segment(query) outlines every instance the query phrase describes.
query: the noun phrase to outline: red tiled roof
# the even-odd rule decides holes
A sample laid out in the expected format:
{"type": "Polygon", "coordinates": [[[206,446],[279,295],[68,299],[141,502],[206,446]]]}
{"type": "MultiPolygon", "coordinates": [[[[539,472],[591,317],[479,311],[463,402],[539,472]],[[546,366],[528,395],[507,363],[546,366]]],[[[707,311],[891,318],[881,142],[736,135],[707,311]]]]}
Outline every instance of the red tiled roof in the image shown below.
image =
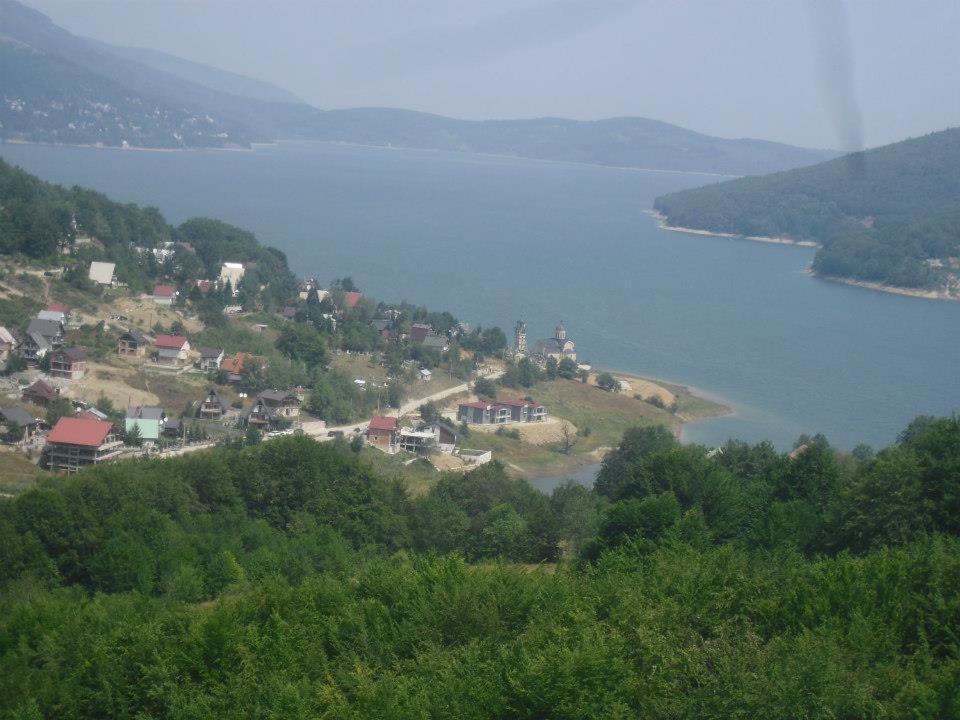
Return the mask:
{"type": "Polygon", "coordinates": [[[174,297],[176,294],[176,290],[174,287],[166,285],[155,285],[153,292],[154,297],[174,297]]]}
{"type": "Polygon", "coordinates": [[[239,374],[243,369],[245,360],[251,356],[246,353],[239,352],[234,356],[224,359],[221,364],[221,368],[228,373],[239,374]]]}
{"type": "Polygon", "coordinates": [[[181,349],[187,342],[187,337],[176,335],[158,335],[155,341],[155,346],[158,348],[173,349],[181,349]]]}
{"type": "Polygon", "coordinates": [[[431,325],[416,323],[411,326],[410,337],[411,341],[416,342],[423,342],[432,330],[431,325]]]}
{"type": "Polygon", "coordinates": [[[61,417],[47,438],[47,442],[94,447],[100,446],[112,429],[112,423],[84,418],[61,417]]]}
{"type": "Polygon", "coordinates": [[[345,307],[349,308],[353,308],[362,298],[363,294],[360,292],[351,291],[344,294],[344,303],[345,307]]]}
{"type": "Polygon", "coordinates": [[[66,313],[69,309],[67,305],[62,303],[52,302],[47,305],[46,310],[53,312],[61,312],[66,313]]]}
{"type": "Polygon", "coordinates": [[[213,281],[207,280],[196,280],[196,286],[201,293],[205,294],[211,290],[214,285],[213,281]]]}
{"type": "Polygon", "coordinates": [[[372,430],[386,430],[393,431],[399,429],[399,423],[398,418],[381,416],[373,416],[368,427],[372,430]]]}

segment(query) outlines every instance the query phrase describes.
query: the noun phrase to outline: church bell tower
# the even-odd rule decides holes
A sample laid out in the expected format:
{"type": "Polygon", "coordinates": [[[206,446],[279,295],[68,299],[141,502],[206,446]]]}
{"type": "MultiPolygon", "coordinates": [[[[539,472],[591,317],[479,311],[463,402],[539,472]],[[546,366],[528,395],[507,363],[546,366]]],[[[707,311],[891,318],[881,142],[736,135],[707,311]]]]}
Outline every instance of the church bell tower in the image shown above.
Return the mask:
{"type": "Polygon", "coordinates": [[[518,320],[515,327],[515,354],[519,356],[522,355],[526,355],[527,351],[526,324],[522,321],[518,320]]]}

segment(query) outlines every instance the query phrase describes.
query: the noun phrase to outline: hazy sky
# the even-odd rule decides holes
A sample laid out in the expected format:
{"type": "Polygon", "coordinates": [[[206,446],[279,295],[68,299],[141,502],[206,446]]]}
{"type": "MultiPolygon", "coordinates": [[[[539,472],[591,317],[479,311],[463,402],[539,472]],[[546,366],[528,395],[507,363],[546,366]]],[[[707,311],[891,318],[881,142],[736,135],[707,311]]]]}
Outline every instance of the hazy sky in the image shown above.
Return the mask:
{"type": "Polygon", "coordinates": [[[853,147],[860,137],[869,146],[960,124],[960,0],[771,0],[239,0],[25,0],[73,32],[117,44],[149,47],[277,83],[319,107],[394,106],[469,118],[556,116],[592,118],[626,115],[647,116],[724,137],[755,137],[812,146],[853,147]]]}

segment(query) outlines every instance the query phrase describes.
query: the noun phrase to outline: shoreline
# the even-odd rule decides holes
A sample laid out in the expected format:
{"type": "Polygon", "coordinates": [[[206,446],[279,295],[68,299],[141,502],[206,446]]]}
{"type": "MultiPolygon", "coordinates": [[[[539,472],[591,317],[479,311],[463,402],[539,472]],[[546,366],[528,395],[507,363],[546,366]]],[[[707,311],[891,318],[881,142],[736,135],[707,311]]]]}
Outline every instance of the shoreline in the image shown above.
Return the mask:
{"type": "MultiPolygon", "coordinates": [[[[670,415],[661,422],[669,428],[682,443],[684,429],[695,422],[734,415],[736,411],[732,404],[709,392],[700,390],[687,385],[663,379],[643,376],[636,373],[594,366],[590,373],[608,372],[619,380],[656,386],[673,396],[681,405],[677,411],[665,410],[670,415]]],[[[583,469],[600,465],[608,453],[615,449],[622,436],[622,432],[601,446],[572,453],[558,464],[528,466],[525,462],[523,467],[510,462],[516,458],[508,457],[503,459],[507,466],[538,488],[543,480],[565,479],[570,476],[583,474],[583,469]]],[[[650,424],[638,415],[636,423],[626,422],[621,430],[632,426],[650,424]]],[[[634,391],[629,390],[620,394],[630,396],[634,391]]],[[[560,415],[572,423],[569,417],[560,415]]]]}
{"type": "MultiPolygon", "coordinates": [[[[803,273],[817,279],[869,290],[906,297],[939,301],[960,302],[960,296],[939,290],[934,290],[902,287],[876,282],[819,274],[808,268],[803,273]]],[[[812,248],[820,248],[820,244],[813,241],[798,241],[784,237],[750,236],[669,225],[666,216],[653,209],[643,211],[656,220],[660,229],[693,235],[745,240],[773,244],[812,248]]]]}
{"type": "Polygon", "coordinates": [[[383,145],[345,141],[309,139],[281,139],[270,144],[277,145],[284,143],[293,144],[324,144],[373,149],[438,153],[454,153],[501,159],[526,161],[590,167],[624,171],[630,171],[688,175],[698,175],[736,179],[743,177],[735,174],[696,170],[667,169],[637,166],[623,166],[571,160],[542,158],[520,155],[427,147],[383,145]]]}
{"type": "Polygon", "coordinates": [[[0,140],[0,147],[7,145],[46,147],[80,148],[98,150],[131,151],[142,152],[169,153],[194,152],[234,152],[253,153],[256,145],[263,145],[268,146],[276,143],[251,143],[251,147],[243,147],[239,146],[229,147],[156,147],[107,145],[92,143],[60,143],[37,141],[29,141],[5,138],[0,140]]]}
{"type": "Polygon", "coordinates": [[[568,160],[531,157],[531,156],[412,146],[399,146],[331,140],[305,139],[292,138],[250,143],[250,147],[174,147],[170,148],[108,145],[89,143],[60,143],[11,139],[0,139],[0,146],[5,144],[27,146],[80,148],[99,150],[130,150],[146,152],[174,153],[181,152],[240,152],[251,153],[260,148],[278,147],[283,144],[316,144],[335,145],[370,149],[437,153],[448,152],[490,158],[579,166],[625,171],[690,175],[736,179],[742,176],[734,174],[709,171],[668,169],[636,166],[624,166],[568,160]]]}
{"type": "Polygon", "coordinates": [[[633,379],[658,385],[671,392],[675,395],[680,393],[696,399],[704,401],[716,406],[718,412],[699,416],[680,421],[681,426],[695,421],[716,417],[722,417],[735,414],[735,410],[730,403],[723,398],[708,391],[689,385],[680,383],[669,379],[638,375],[634,372],[608,368],[594,368],[591,372],[608,372],[616,377],[622,377],[628,380],[633,379]]]}
{"type": "Polygon", "coordinates": [[[656,220],[660,229],[692,235],[715,237],[721,237],[731,239],[747,240],[753,242],[811,248],[817,248],[821,246],[813,241],[803,240],[799,241],[786,237],[758,236],[751,236],[734,233],[711,231],[667,224],[667,217],[653,208],[643,211],[656,220]]]}
{"type": "Polygon", "coordinates": [[[895,286],[875,282],[818,274],[808,269],[806,275],[821,280],[879,292],[907,297],[937,301],[960,302],[960,296],[954,295],[938,290],[928,290],[895,286]]]}
{"type": "MultiPolygon", "coordinates": [[[[687,415],[683,411],[672,414],[675,422],[671,429],[679,442],[684,443],[683,432],[688,426],[700,421],[736,415],[736,410],[730,403],[711,393],[691,386],[659,378],[654,378],[608,368],[595,367],[591,372],[608,372],[616,378],[629,381],[634,380],[657,385],[675,395],[682,394],[696,401],[709,404],[699,414],[687,415]]],[[[524,471],[521,476],[537,489],[548,494],[556,487],[569,480],[591,487],[593,478],[603,464],[604,458],[616,448],[612,445],[569,456],[569,462],[566,468],[559,471],[555,468],[545,473],[524,471]]]]}

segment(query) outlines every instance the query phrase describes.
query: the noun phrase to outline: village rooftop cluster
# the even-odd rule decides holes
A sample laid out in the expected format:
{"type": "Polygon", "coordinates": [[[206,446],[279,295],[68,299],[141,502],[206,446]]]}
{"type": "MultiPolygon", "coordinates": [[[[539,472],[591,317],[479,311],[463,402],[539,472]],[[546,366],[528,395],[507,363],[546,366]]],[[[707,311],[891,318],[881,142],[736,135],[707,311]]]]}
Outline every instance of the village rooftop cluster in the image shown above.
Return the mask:
{"type": "MultiPolygon", "coordinates": [[[[54,471],[74,472],[85,466],[127,456],[176,454],[211,446],[215,429],[254,430],[264,435],[303,432],[323,440],[348,435],[389,454],[404,451],[422,455],[456,455],[465,466],[490,461],[491,452],[463,447],[466,427],[541,422],[547,417],[546,407],[529,398],[489,401],[468,399],[439,417],[421,418],[411,426],[401,426],[401,409],[375,413],[370,419],[335,428],[302,412],[308,388],[301,386],[244,391],[245,371],[265,360],[243,348],[193,346],[188,333],[155,333],[129,325],[116,338],[115,356],[137,366],[139,372],[170,375],[199,374],[234,388],[240,400],[229,401],[212,381],[183,414],[158,406],[128,405],[119,420],[91,403],[75,399],[51,427],[36,411],[63,403],[72,384],[82,382],[89,371],[88,349],[68,342],[69,329],[80,327],[80,319],[64,303],[50,302],[21,331],[0,327],[0,370],[16,357],[25,365],[19,380],[32,379],[18,391],[21,404],[0,408],[0,431],[9,442],[30,453],[40,453],[42,466],[54,471]]],[[[388,311],[368,322],[384,344],[401,344],[440,354],[448,352],[452,340],[471,329],[462,325],[441,333],[427,323],[413,322],[405,332],[397,323],[395,312],[388,311]]],[[[561,324],[552,338],[540,340],[529,353],[524,323],[517,322],[512,359],[527,357],[539,366],[576,359],[575,345],[561,324]]],[[[235,297],[244,280],[246,265],[239,262],[223,262],[217,279],[195,281],[195,291],[205,296],[218,292],[225,298],[235,297]]],[[[307,300],[330,303],[331,293],[312,280],[301,280],[296,305],[285,306],[275,314],[280,322],[296,323],[307,300]]],[[[92,261],[87,274],[90,281],[104,287],[121,288],[114,262],[92,261]]],[[[183,290],[168,284],[158,284],[140,300],[162,308],[172,308],[183,290]]],[[[361,291],[339,292],[339,305],[322,316],[335,329],[339,319],[363,299],[361,291]]],[[[415,375],[428,388],[436,368],[421,364],[415,375]]],[[[222,314],[239,320],[243,307],[225,302],[222,314]]],[[[361,390],[377,390],[359,377],[354,381],[361,390]]],[[[122,324],[130,318],[114,314],[108,320],[122,324]]],[[[472,371],[482,377],[484,369],[477,365],[472,371]]],[[[163,247],[152,250],[162,260],[163,247]]]]}

